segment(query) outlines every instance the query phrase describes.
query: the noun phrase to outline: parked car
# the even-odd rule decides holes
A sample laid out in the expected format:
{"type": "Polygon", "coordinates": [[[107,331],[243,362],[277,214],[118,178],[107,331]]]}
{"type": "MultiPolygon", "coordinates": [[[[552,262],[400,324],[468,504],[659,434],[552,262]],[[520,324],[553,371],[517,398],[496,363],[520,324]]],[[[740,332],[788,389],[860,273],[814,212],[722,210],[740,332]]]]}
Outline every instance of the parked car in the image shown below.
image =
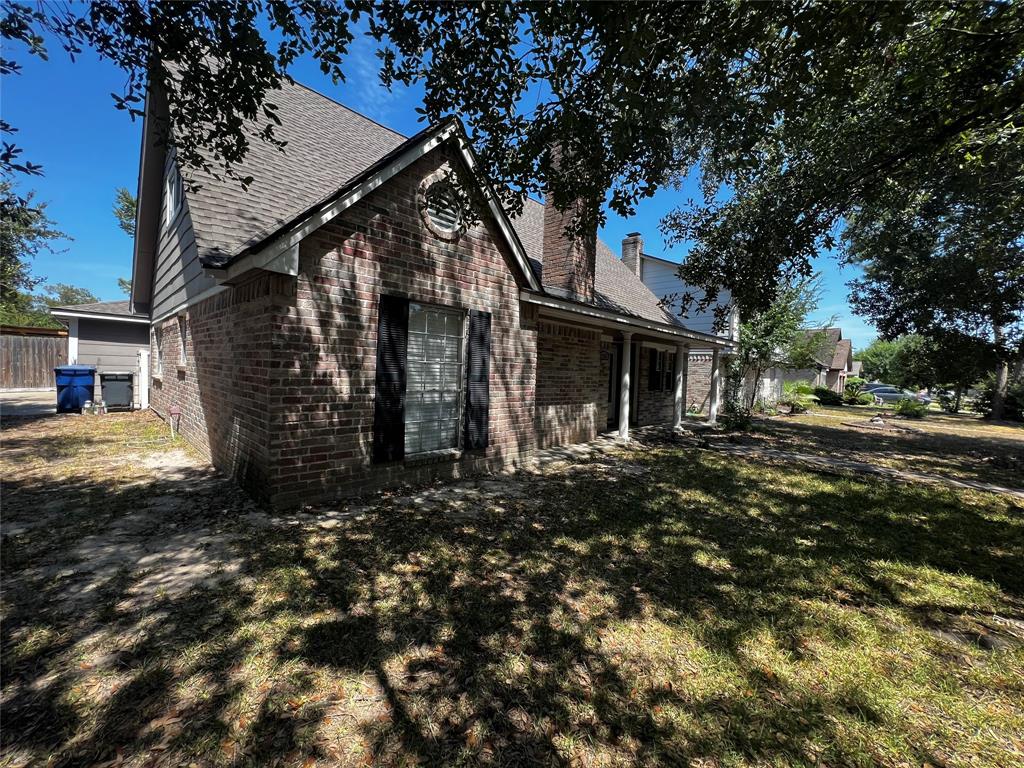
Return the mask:
{"type": "Polygon", "coordinates": [[[927,405],[931,404],[931,398],[925,395],[920,395],[911,391],[886,385],[868,391],[874,396],[876,404],[889,404],[908,399],[915,399],[927,405]]]}
{"type": "Polygon", "coordinates": [[[863,392],[871,392],[876,389],[883,388],[897,388],[892,385],[887,384],[878,382],[870,382],[862,385],[861,390],[863,392]]]}

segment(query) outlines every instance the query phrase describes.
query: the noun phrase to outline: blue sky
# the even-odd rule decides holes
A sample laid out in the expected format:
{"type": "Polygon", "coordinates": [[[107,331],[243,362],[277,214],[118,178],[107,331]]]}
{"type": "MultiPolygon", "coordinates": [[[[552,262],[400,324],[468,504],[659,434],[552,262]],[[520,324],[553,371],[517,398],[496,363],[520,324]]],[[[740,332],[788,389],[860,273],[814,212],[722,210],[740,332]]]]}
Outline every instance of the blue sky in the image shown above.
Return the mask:
{"type": "MultiPolygon", "coordinates": [[[[0,108],[5,119],[19,129],[14,141],[25,150],[22,158],[44,165],[44,177],[22,179],[22,190],[36,189],[38,200],[48,202],[48,213],[73,240],[62,244],[60,253],[39,255],[33,272],[51,282],[63,282],[87,288],[103,300],[124,298],[117,286],[117,277],[130,277],[132,241],[118,228],[111,212],[116,188],[123,185],[135,193],[141,125],[114,108],[110,93],[123,90],[124,76],[117,68],[86,51],[73,64],[62,50],[52,48],[49,62],[17,53],[17,60],[23,64],[23,74],[4,78],[0,88],[0,108]]],[[[335,85],[310,61],[301,61],[292,69],[292,77],[407,135],[421,129],[415,111],[420,95],[416,89],[385,90],[378,82],[376,61],[369,43],[359,39],[347,62],[348,82],[335,85]]],[[[684,252],[683,246],[667,249],[657,227],[662,216],[695,192],[684,188],[680,191],[665,189],[640,205],[637,215],[627,220],[611,214],[600,235],[617,253],[621,240],[629,232],[640,231],[645,238],[645,251],[679,262],[684,252]]],[[[824,278],[825,293],[816,320],[833,317],[856,348],[864,348],[875,335],[874,329],[849,311],[845,283],[857,275],[852,268],[841,268],[835,258],[823,257],[816,263],[824,278]]]]}

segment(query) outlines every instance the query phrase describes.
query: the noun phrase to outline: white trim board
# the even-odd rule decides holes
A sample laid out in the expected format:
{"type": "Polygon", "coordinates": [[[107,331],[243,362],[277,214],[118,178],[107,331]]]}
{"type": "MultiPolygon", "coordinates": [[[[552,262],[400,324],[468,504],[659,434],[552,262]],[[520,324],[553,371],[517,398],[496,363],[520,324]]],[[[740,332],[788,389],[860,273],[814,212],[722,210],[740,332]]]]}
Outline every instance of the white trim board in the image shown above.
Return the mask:
{"type": "Polygon", "coordinates": [[[68,317],[68,331],[67,364],[72,365],[77,363],[79,347],[79,321],[77,317],[68,317]]]}
{"type": "Polygon", "coordinates": [[[81,318],[121,322],[131,322],[149,324],[151,320],[147,317],[129,316],[84,312],[76,312],[63,310],[51,309],[51,314],[56,317],[69,318],[81,318]]]}
{"type": "Polygon", "coordinates": [[[148,321],[151,325],[155,325],[167,319],[180,313],[188,308],[224,291],[228,290],[228,286],[222,285],[217,285],[211,287],[164,312],[148,321]]]}

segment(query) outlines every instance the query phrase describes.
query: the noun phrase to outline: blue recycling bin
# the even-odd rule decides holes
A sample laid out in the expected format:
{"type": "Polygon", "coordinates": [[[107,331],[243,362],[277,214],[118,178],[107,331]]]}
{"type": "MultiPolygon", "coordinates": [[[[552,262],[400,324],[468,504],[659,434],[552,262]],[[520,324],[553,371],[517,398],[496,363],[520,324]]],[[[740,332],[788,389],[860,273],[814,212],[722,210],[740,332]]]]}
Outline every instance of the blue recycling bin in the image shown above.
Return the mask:
{"type": "Polygon", "coordinates": [[[83,365],[68,365],[54,368],[56,382],[57,396],[57,413],[80,412],[86,402],[94,399],[95,366],[83,365]]]}

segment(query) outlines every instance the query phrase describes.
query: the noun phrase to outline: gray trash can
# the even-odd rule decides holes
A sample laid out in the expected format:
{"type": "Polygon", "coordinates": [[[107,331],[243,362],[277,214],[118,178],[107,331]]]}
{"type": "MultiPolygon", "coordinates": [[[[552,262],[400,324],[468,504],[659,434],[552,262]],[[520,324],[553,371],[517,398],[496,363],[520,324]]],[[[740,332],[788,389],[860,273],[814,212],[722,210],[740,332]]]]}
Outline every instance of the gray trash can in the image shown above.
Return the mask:
{"type": "Polygon", "coordinates": [[[102,399],[108,409],[115,408],[132,409],[134,404],[133,391],[133,372],[100,372],[102,399]]]}

